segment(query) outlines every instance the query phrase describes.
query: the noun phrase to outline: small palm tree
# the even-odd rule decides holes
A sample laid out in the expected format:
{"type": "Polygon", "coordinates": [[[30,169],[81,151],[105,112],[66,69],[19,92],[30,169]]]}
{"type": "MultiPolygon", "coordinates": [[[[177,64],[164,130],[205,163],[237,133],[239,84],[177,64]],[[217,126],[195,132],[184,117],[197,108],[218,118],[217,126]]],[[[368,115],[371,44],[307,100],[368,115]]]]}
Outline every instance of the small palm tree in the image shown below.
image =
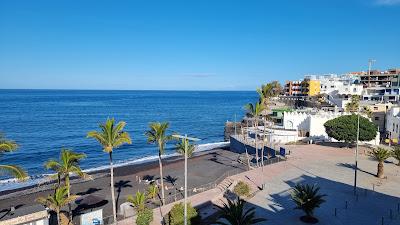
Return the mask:
{"type": "MultiPolygon", "coordinates": [[[[18,179],[19,180],[23,180],[27,179],[27,173],[20,167],[16,165],[6,165],[0,164],[0,174],[3,173],[10,175],[18,179]]],[[[18,144],[14,141],[5,139],[5,138],[1,133],[0,136],[0,157],[2,153],[12,152],[14,151],[18,148],[18,144]]]]}
{"type": "Polygon", "coordinates": [[[247,111],[247,114],[254,118],[255,132],[255,144],[257,167],[259,163],[259,158],[257,141],[258,121],[261,114],[264,110],[265,108],[264,104],[258,102],[255,104],[250,103],[244,106],[247,111]]]}
{"type": "Polygon", "coordinates": [[[195,145],[191,144],[188,139],[182,139],[182,141],[176,144],[176,149],[177,153],[178,153],[184,156],[185,154],[185,143],[186,141],[186,146],[188,151],[187,152],[187,157],[191,157],[193,154],[195,150],[195,145]]]}
{"type": "Polygon", "coordinates": [[[275,97],[279,95],[282,91],[282,87],[278,81],[273,81],[271,82],[261,86],[261,88],[257,88],[257,90],[256,90],[259,95],[259,101],[266,106],[268,106],[269,102],[269,100],[271,97],[275,97]]]}
{"type": "Polygon", "coordinates": [[[346,112],[357,112],[359,109],[360,96],[358,95],[352,95],[351,97],[351,101],[346,104],[345,107],[346,112]]]}
{"type": "Polygon", "coordinates": [[[250,225],[265,221],[267,220],[263,218],[256,218],[255,213],[255,209],[254,207],[248,208],[250,209],[245,210],[245,206],[246,202],[238,197],[236,201],[233,201],[229,199],[227,199],[227,203],[223,203],[223,207],[219,206],[216,207],[218,207],[221,214],[220,218],[224,218],[227,222],[218,221],[216,224],[227,225],[250,225]]]}
{"type": "Polygon", "coordinates": [[[400,148],[399,146],[395,146],[393,150],[392,155],[396,160],[398,160],[397,166],[400,166],[400,148]]]}
{"type": "Polygon", "coordinates": [[[114,186],[113,160],[112,155],[114,148],[117,148],[124,144],[131,144],[132,142],[130,137],[128,133],[123,131],[124,127],[125,127],[126,123],[122,121],[116,124],[114,119],[108,119],[104,124],[100,124],[101,132],[96,131],[92,131],[88,132],[87,137],[96,139],[100,144],[103,148],[103,151],[109,154],[110,168],[110,175],[111,185],[110,183],[111,190],[111,194],[113,210],[113,215],[114,223],[118,222],[117,221],[116,210],[116,204],[114,186]]]}
{"type": "Polygon", "coordinates": [[[149,186],[147,192],[147,196],[148,198],[153,200],[154,201],[157,195],[159,190],[157,185],[155,184],[153,184],[149,186]]]}
{"type": "MultiPolygon", "coordinates": [[[[75,174],[82,178],[88,178],[89,176],[80,169],[79,165],[79,161],[87,156],[82,153],[76,153],[71,150],[67,149],[62,149],[61,151],[59,160],[51,159],[45,163],[45,168],[55,171],[59,187],[61,184],[61,179],[63,179],[65,183],[64,184],[67,189],[68,197],[70,197],[70,174],[75,174]]],[[[72,221],[71,205],[69,205],[69,211],[70,221],[72,221]]]]}
{"type": "Polygon", "coordinates": [[[299,209],[303,211],[306,215],[306,216],[301,217],[301,220],[305,222],[318,221],[313,215],[315,215],[313,213],[315,209],[321,207],[319,206],[326,201],[323,198],[327,195],[322,195],[318,193],[320,189],[320,188],[314,185],[307,185],[297,184],[293,189],[292,195],[291,196],[296,205],[295,209],[299,209]]]}
{"type": "Polygon", "coordinates": [[[149,130],[144,133],[147,137],[147,142],[152,144],[156,144],[158,146],[159,152],[159,156],[158,158],[159,162],[161,190],[161,201],[164,206],[165,197],[164,190],[163,173],[162,156],[165,152],[165,147],[167,142],[176,139],[171,135],[167,135],[167,130],[169,126],[169,122],[153,122],[149,124],[149,130]]]}
{"type": "Polygon", "coordinates": [[[145,208],[145,203],[146,199],[145,194],[140,192],[141,191],[137,191],[135,195],[135,196],[130,195],[127,197],[127,201],[131,202],[137,209],[138,212],[140,212],[144,210],[145,208]]]}
{"type": "Polygon", "coordinates": [[[50,195],[46,197],[40,197],[36,199],[36,201],[46,206],[57,213],[57,220],[58,224],[61,224],[60,217],[60,212],[63,207],[70,203],[74,201],[79,196],[73,195],[72,195],[68,197],[68,192],[67,187],[60,187],[56,188],[53,195],[50,195]]]}
{"type": "Polygon", "coordinates": [[[372,150],[369,154],[371,158],[377,161],[378,161],[377,173],[377,177],[379,178],[383,178],[384,176],[384,161],[388,159],[388,158],[392,156],[392,152],[390,150],[378,147],[378,148],[372,150]]]}
{"type": "MultiPolygon", "coordinates": [[[[73,150],[66,149],[62,149],[61,151],[59,160],[52,159],[46,162],[45,164],[45,168],[48,169],[55,171],[57,173],[56,176],[60,179],[63,179],[65,183],[65,187],[67,188],[68,192],[68,197],[70,194],[70,174],[74,174],[80,176],[78,177],[85,178],[89,176],[80,169],[79,165],[79,161],[87,156],[83,153],[78,153],[71,151],[73,150]]],[[[61,182],[61,181],[62,180],[59,180],[59,186],[61,182]]]]}

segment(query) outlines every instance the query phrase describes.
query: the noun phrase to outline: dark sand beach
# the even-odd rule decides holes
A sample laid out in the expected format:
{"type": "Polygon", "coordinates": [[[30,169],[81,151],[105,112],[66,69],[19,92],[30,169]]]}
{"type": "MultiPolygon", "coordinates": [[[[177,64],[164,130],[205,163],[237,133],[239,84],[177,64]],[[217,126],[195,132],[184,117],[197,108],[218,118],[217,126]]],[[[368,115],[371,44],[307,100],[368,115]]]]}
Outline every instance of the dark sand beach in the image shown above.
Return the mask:
{"type": "MultiPolygon", "coordinates": [[[[217,180],[227,172],[237,170],[243,171],[247,169],[237,162],[238,154],[222,149],[216,149],[201,153],[189,159],[188,164],[188,183],[189,189],[213,182],[217,180]]],[[[139,183],[139,177],[146,179],[155,180],[159,179],[159,174],[158,161],[136,165],[132,165],[115,168],[115,187],[117,202],[118,205],[125,202],[128,195],[134,195],[137,190],[145,191],[149,185],[143,181],[139,183]]],[[[104,205],[100,206],[103,210],[103,216],[107,217],[112,215],[112,210],[110,190],[110,179],[106,171],[98,171],[93,177],[99,177],[92,180],[74,183],[71,189],[72,193],[80,195],[91,194],[104,198],[104,205]]],[[[176,157],[163,160],[164,168],[164,184],[168,189],[165,193],[166,197],[172,199],[176,193],[180,194],[179,189],[183,186],[184,180],[184,163],[182,157],[176,157]]],[[[50,188],[39,192],[31,193],[26,190],[13,193],[11,197],[5,198],[3,192],[3,197],[0,203],[0,218],[6,218],[5,214],[11,206],[18,207],[23,207],[36,204],[35,199],[40,196],[45,196],[53,192],[50,188]]],[[[77,214],[82,213],[79,209],[77,205],[74,204],[73,208],[77,214]]]]}

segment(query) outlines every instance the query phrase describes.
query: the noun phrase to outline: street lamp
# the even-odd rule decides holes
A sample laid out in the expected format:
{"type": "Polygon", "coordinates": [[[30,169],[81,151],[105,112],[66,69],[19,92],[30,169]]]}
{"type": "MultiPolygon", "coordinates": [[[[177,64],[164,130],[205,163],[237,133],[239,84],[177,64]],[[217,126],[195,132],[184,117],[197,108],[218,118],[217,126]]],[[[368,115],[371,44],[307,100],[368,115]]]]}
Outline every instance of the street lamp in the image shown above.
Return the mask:
{"type": "Polygon", "coordinates": [[[354,195],[358,194],[357,193],[357,179],[358,163],[358,159],[359,143],[360,123],[360,111],[358,107],[357,122],[357,130],[356,143],[355,160],[355,168],[354,185],[354,195]]]}
{"type": "Polygon", "coordinates": [[[180,139],[182,139],[184,143],[184,225],[187,225],[187,159],[188,145],[188,141],[198,141],[201,139],[189,137],[185,134],[185,136],[179,135],[171,135],[174,137],[180,139]]]}

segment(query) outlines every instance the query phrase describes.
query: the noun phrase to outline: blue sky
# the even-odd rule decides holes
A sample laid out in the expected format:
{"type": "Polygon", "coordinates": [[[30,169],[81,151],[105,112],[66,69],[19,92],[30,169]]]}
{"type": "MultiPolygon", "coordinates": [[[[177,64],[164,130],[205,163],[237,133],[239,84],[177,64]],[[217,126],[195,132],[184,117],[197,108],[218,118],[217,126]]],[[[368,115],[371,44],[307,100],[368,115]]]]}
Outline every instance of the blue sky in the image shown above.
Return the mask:
{"type": "Polygon", "coordinates": [[[237,1],[233,0],[165,1],[142,0],[138,1],[102,1],[98,0],[72,1],[40,1],[0,0],[0,88],[89,89],[140,89],[189,90],[252,90],[262,83],[274,80],[300,79],[304,74],[331,73],[341,73],[351,71],[366,70],[368,59],[373,58],[378,61],[373,66],[380,69],[400,67],[400,0],[293,0],[265,1],[257,0],[237,1]]]}

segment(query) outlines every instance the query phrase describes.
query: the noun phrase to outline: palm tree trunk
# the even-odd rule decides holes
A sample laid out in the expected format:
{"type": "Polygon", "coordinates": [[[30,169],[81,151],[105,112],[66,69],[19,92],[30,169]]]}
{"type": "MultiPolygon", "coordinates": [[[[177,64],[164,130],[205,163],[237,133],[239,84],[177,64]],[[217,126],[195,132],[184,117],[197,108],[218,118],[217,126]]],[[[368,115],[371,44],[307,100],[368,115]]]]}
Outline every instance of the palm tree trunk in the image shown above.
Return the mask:
{"type": "Polygon", "coordinates": [[[110,165],[110,173],[111,185],[110,183],[111,191],[112,202],[113,214],[113,219],[115,224],[117,224],[116,207],[115,197],[114,188],[114,180],[113,167],[112,152],[109,153],[110,165]]]}
{"type": "Polygon", "coordinates": [[[60,210],[57,210],[56,215],[57,213],[57,224],[60,225],[61,225],[60,214],[60,210]]]}
{"type": "Polygon", "coordinates": [[[383,178],[384,176],[384,167],[383,162],[378,162],[377,177],[379,178],[383,178]]]}
{"type": "Polygon", "coordinates": [[[164,189],[163,174],[163,167],[161,158],[161,154],[159,152],[159,163],[160,175],[161,191],[162,195],[161,196],[161,202],[163,206],[165,203],[165,196],[164,189]]]}
{"type": "Polygon", "coordinates": [[[261,152],[261,166],[264,166],[264,147],[265,149],[264,140],[261,146],[262,147],[261,152]]]}
{"type": "MultiPolygon", "coordinates": [[[[69,174],[66,174],[65,177],[65,184],[67,188],[68,199],[70,196],[70,179],[69,174]]],[[[72,225],[72,210],[71,203],[68,203],[69,213],[68,211],[69,215],[69,224],[71,223],[72,225]]]]}
{"type": "Polygon", "coordinates": [[[255,135],[255,147],[256,157],[257,167],[259,167],[259,161],[258,148],[257,135],[258,127],[258,123],[256,119],[255,124],[255,131],[254,129],[255,135]]]}

